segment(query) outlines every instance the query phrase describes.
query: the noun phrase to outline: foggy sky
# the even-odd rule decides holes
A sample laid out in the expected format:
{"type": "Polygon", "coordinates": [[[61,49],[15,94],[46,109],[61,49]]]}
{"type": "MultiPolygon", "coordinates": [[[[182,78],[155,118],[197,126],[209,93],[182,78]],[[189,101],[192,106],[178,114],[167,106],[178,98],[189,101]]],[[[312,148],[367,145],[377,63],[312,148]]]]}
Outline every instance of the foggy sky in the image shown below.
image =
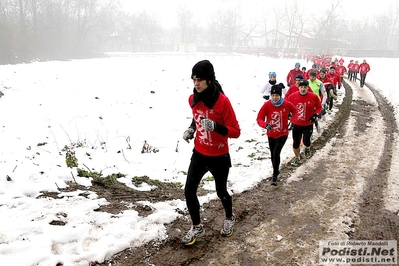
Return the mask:
{"type": "Polygon", "coordinates": [[[293,5],[294,1],[298,3],[299,11],[303,10],[310,16],[331,8],[332,3],[340,2],[338,10],[343,18],[363,20],[372,19],[374,15],[383,13],[388,11],[394,6],[399,5],[397,0],[372,1],[356,0],[327,0],[323,1],[317,0],[280,0],[276,1],[252,0],[203,0],[199,1],[189,0],[148,0],[144,1],[132,0],[120,0],[122,5],[126,11],[133,13],[139,13],[143,11],[149,12],[155,14],[160,20],[161,24],[167,27],[173,27],[176,23],[176,11],[179,6],[185,7],[193,12],[194,16],[200,25],[205,25],[207,16],[211,13],[223,8],[227,9],[234,8],[241,11],[242,18],[249,23],[255,19],[261,20],[263,13],[273,12],[272,9],[282,10],[286,5],[293,5]]]}

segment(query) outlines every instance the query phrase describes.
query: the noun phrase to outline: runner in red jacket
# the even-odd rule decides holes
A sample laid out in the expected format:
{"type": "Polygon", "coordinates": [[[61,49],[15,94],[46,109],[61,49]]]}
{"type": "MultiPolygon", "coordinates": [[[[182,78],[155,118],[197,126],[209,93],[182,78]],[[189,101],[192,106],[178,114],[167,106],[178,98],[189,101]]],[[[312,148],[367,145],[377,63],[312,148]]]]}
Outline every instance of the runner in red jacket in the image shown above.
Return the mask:
{"type": "Polygon", "coordinates": [[[356,83],[357,75],[359,72],[359,65],[357,60],[356,60],[353,66],[353,79],[356,83]]]}
{"type": "Polygon", "coordinates": [[[352,60],[350,60],[350,62],[347,67],[348,67],[348,78],[351,82],[352,81],[354,72],[354,61],[352,60]]]}
{"type": "Polygon", "coordinates": [[[223,236],[230,236],[233,232],[233,227],[235,220],[232,208],[232,198],[227,189],[227,184],[228,176],[231,165],[228,142],[228,138],[238,138],[240,135],[240,128],[235,113],[229,100],[224,94],[220,84],[216,79],[213,65],[207,60],[203,60],[194,65],[191,77],[194,84],[193,94],[189,96],[189,103],[192,110],[193,120],[191,126],[184,132],[183,137],[187,142],[194,137],[195,132],[194,147],[187,175],[184,192],[186,200],[186,204],[190,215],[192,224],[191,228],[183,238],[182,243],[186,245],[193,245],[197,238],[205,235],[205,230],[201,223],[200,214],[200,205],[197,195],[197,190],[203,176],[209,171],[214,176],[216,192],[221,201],[225,211],[225,219],[223,229],[219,232],[223,236]]]}
{"type": "Polygon", "coordinates": [[[279,173],[280,161],[280,155],[283,147],[288,137],[289,131],[288,126],[289,116],[296,114],[297,111],[293,104],[288,101],[285,101],[282,97],[282,90],[285,86],[281,83],[271,87],[271,100],[266,101],[261,108],[257,116],[257,122],[260,127],[267,129],[267,134],[270,152],[271,152],[271,160],[273,168],[272,185],[276,186],[279,173]]]}
{"type": "Polygon", "coordinates": [[[326,72],[327,72],[325,68],[322,68],[320,71],[319,75],[317,78],[321,81],[323,82],[324,87],[326,91],[327,96],[326,103],[323,107],[322,114],[321,112],[322,117],[326,114],[330,100],[331,99],[335,100],[337,99],[337,95],[334,93],[334,89],[331,80],[327,77],[326,72]]]}
{"type": "MultiPolygon", "coordinates": [[[[331,83],[333,86],[333,91],[334,95],[337,95],[337,86],[339,90],[340,89],[342,85],[341,80],[341,78],[339,74],[335,72],[335,68],[336,67],[332,66],[329,71],[326,75],[331,81],[331,83]]],[[[328,107],[327,113],[331,114],[333,106],[333,101],[335,100],[331,97],[330,96],[328,103],[329,106],[328,107]]]]}
{"type": "Polygon", "coordinates": [[[317,73],[317,75],[319,74],[319,70],[317,68],[316,64],[313,64],[311,69],[308,70],[306,74],[306,76],[304,76],[304,79],[309,79],[310,75],[310,72],[313,71],[317,73]]]}
{"type": "Polygon", "coordinates": [[[288,88],[289,87],[295,84],[295,77],[298,73],[299,74],[303,75],[303,73],[300,68],[300,64],[298,61],[295,65],[295,68],[289,71],[289,72],[286,79],[287,83],[288,88]]]}
{"type": "MultiPolygon", "coordinates": [[[[289,88],[284,96],[284,98],[288,98],[287,97],[295,92],[298,92],[299,90],[299,89],[298,85],[300,81],[304,79],[303,75],[301,74],[297,74],[295,78],[295,84],[293,85],[289,88]]],[[[312,89],[309,86],[308,91],[313,93],[312,89]]]]}
{"type": "Polygon", "coordinates": [[[309,83],[305,80],[301,80],[299,84],[299,92],[294,93],[289,96],[286,100],[291,102],[299,110],[296,114],[292,116],[291,121],[293,125],[292,133],[293,141],[293,149],[295,156],[293,163],[295,165],[300,165],[300,145],[302,140],[305,147],[305,156],[310,158],[311,152],[310,154],[311,137],[313,133],[313,126],[315,122],[320,116],[322,110],[322,106],[318,96],[316,94],[308,92],[309,83]]]}
{"type": "Polygon", "coordinates": [[[360,87],[363,87],[365,85],[365,81],[367,73],[370,71],[370,67],[365,58],[363,61],[364,62],[359,65],[360,81],[360,87]]]}
{"type": "Polygon", "coordinates": [[[341,84],[343,82],[344,74],[347,73],[347,70],[345,66],[340,64],[336,66],[336,73],[337,71],[340,76],[340,78],[341,84]]]}

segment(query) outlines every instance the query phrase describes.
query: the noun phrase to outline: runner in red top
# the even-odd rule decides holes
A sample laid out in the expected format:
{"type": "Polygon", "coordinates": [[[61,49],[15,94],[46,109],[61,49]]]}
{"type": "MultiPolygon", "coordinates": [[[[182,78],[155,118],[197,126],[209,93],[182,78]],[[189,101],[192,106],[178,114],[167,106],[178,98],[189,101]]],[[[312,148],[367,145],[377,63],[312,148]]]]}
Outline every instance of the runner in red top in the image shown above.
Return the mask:
{"type": "Polygon", "coordinates": [[[336,67],[336,71],[340,74],[340,79],[341,83],[343,82],[344,74],[347,73],[347,70],[345,66],[340,64],[339,63],[336,67]]]}
{"type": "Polygon", "coordinates": [[[292,116],[291,121],[293,125],[292,133],[293,141],[293,149],[295,156],[293,163],[295,165],[300,165],[300,150],[301,138],[305,147],[305,156],[310,157],[310,153],[311,137],[313,133],[313,126],[315,122],[320,116],[322,110],[322,106],[318,96],[316,94],[308,92],[309,83],[305,80],[301,80],[299,84],[299,91],[294,93],[289,96],[286,100],[291,102],[299,110],[296,114],[292,116]]]}
{"type": "Polygon", "coordinates": [[[288,101],[285,101],[282,97],[282,90],[285,86],[281,83],[271,87],[271,100],[265,102],[261,108],[257,116],[257,122],[260,127],[267,129],[267,134],[270,152],[271,152],[271,160],[273,168],[272,185],[277,186],[277,178],[279,174],[280,156],[282,149],[288,137],[289,131],[288,126],[289,116],[296,114],[297,111],[293,104],[288,101]]]}
{"type": "MultiPolygon", "coordinates": [[[[335,72],[335,68],[336,67],[332,66],[329,71],[326,75],[331,81],[331,83],[333,86],[333,94],[336,95],[337,95],[337,86],[339,90],[340,89],[342,84],[341,82],[341,78],[339,74],[335,72]]],[[[330,96],[328,103],[329,106],[328,107],[327,113],[331,114],[332,112],[333,104],[333,100],[335,100],[331,97],[330,96]]]]}
{"type": "Polygon", "coordinates": [[[310,75],[311,70],[312,71],[316,72],[317,76],[319,74],[319,70],[317,68],[316,64],[314,64],[313,63],[312,68],[307,71],[306,76],[304,76],[304,79],[309,79],[310,75]]]}
{"type": "Polygon", "coordinates": [[[347,67],[348,67],[348,78],[351,82],[352,81],[354,72],[354,61],[352,60],[350,60],[350,62],[347,67]]]}
{"type": "Polygon", "coordinates": [[[183,238],[181,242],[185,245],[193,245],[197,238],[205,235],[205,230],[201,223],[200,214],[200,205],[197,195],[197,190],[203,176],[209,171],[214,176],[216,192],[222,203],[225,213],[225,217],[223,229],[219,232],[223,236],[230,236],[233,232],[233,227],[235,220],[232,208],[232,198],[227,189],[227,184],[228,176],[231,165],[228,142],[228,138],[238,138],[240,135],[240,128],[233,108],[229,100],[224,94],[221,86],[215,77],[213,65],[207,60],[197,62],[192,69],[192,73],[191,77],[194,85],[193,94],[189,96],[189,102],[192,112],[193,118],[191,126],[184,132],[183,137],[187,142],[195,136],[193,152],[187,174],[184,192],[187,206],[191,219],[192,224],[191,228],[183,238]]]}
{"type": "MultiPolygon", "coordinates": [[[[288,98],[287,97],[295,92],[298,92],[299,90],[299,89],[298,85],[300,81],[304,79],[303,75],[302,74],[298,74],[297,76],[296,74],[295,81],[295,85],[293,85],[289,88],[284,96],[284,98],[288,98]]],[[[308,91],[313,93],[313,90],[309,87],[308,86],[308,91]]]]}
{"type": "Polygon", "coordinates": [[[289,87],[295,84],[295,77],[298,73],[299,74],[303,75],[303,73],[300,68],[300,64],[298,61],[295,65],[295,68],[289,71],[289,72],[286,79],[287,83],[288,88],[289,87]]]}
{"type": "Polygon", "coordinates": [[[355,82],[357,78],[357,74],[359,73],[359,65],[357,60],[356,60],[354,65],[353,68],[353,79],[355,82]]]}
{"type": "Polygon", "coordinates": [[[329,105],[330,99],[336,100],[337,99],[337,95],[334,92],[334,88],[330,79],[327,77],[326,72],[327,72],[325,68],[322,68],[320,71],[319,75],[317,78],[321,81],[323,82],[324,87],[326,91],[327,96],[326,103],[323,107],[323,110],[321,114],[322,116],[326,114],[327,110],[329,105]]]}
{"type": "Polygon", "coordinates": [[[363,87],[365,85],[365,81],[367,73],[370,71],[370,67],[365,58],[363,61],[364,62],[359,65],[360,81],[360,87],[363,87]]]}

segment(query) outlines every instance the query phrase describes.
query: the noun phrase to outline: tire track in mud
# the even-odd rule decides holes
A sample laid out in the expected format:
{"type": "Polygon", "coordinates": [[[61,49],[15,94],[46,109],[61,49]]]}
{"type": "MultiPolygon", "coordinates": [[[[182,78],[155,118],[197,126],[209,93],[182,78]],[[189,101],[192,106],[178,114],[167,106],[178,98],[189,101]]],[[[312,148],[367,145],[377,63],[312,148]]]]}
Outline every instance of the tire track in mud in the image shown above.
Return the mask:
{"type": "MultiPolygon", "coordinates": [[[[370,85],[366,84],[373,94],[378,104],[378,108],[381,114],[381,118],[384,120],[385,128],[384,132],[380,135],[381,139],[370,140],[372,146],[376,142],[380,141],[384,143],[377,166],[370,179],[368,180],[362,196],[362,202],[359,209],[360,219],[355,224],[356,229],[351,236],[352,239],[391,240],[399,240],[399,219],[397,214],[384,209],[384,192],[387,185],[392,163],[392,157],[395,140],[395,134],[398,130],[397,124],[394,113],[395,113],[393,106],[388,101],[380,92],[370,85]]],[[[369,157],[373,158],[373,153],[369,153],[369,157]]]]}
{"type": "Polygon", "coordinates": [[[370,87],[375,97],[374,103],[366,98],[371,95],[360,95],[359,99],[353,99],[354,90],[345,83],[345,97],[336,114],[335,119],[316,141],[312,144],[314,155],[297,168],[287,164],[281,167],[282,182],[276,188],[270,187],[270,180],[265,180],[252,189],[234,196],[234,209],[237,219],[234,234],[228,238],[222,238],[218,233],[223,223],[223,210],[219,201],[212,201],[203,205],[203,216],[206,235],[190,247],[182,247],[181,240],[189,223],[188,216],[175,220],[170,226],[167,239],[161,242],[153,241],[139,248],[125,250],[99,265],[283,265],[318,265],[318,241],[333,239],[387,239],[399,239],[397,234],[399,223],[397,215],[384,210],[383,194],[390,168],[394,134],[397,128],[392,106],[374,88],[370,87]],[[380,137],[377,142],[373,140],[376,136],[380,137]],[[327,141],[331,144],[325,147],[327,141]]]}

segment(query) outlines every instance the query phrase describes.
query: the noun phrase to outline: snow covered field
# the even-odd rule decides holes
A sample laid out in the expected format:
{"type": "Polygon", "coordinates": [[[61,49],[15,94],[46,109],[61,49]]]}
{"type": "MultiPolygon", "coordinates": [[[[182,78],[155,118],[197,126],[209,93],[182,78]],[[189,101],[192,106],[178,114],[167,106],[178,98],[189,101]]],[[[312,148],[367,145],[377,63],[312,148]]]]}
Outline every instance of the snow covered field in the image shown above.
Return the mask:
{"type": "MultiPolygon", "coordinates": [[[[233,105],[242,130],[241,138],[229,140],[233,166],[229,179],[229,188],[233,194],[249,189],[263,179],[270,177],[272,172],[270,160],[256,161],[251,156],[269,156],[266,133],[256,123],[256,115],[263,102],[258,91],[268,79],[267,73],[274,70],[277,74],[277,81],[285,83],[286,75],[297,61],[309,69],[313,63],[294,59],[276,59],[243,55],[197,54],[135,54],[99,59],[45,62],[0,66],[0,91],[5,94],[0,99],[0,210],[0,265],[56,265],[59,261],[65,265],[88,265],[90,261],[100,261],[130,246],[138,246],[153,239],[167,237],[164,224],[169,223],[179,216],[175,209],[185,209],[185,202],[178,200],[160,203],[142,202],[156,210],[148,217],[140,217],[136,211],[126,211],[117,215],[93,211],[108,202],[93,193],[87,197],[79,196],[80,192],[60,194],[60,199],[36,198],[44,191],[56,192],[67,186],[66,181],[75,181],[85,186],[92,185],[89,179],[77,176],[76,168],[68,168],[66,164],[64,146],[73,147],[80,167],[92,169],[105,175],[116,173],[127,174],[118,180],[137,190],[150,190],[150,186],[135,186],[130,179],[136,176],[145,176],[162,181],[184,183],[193,145],[182,140],[182,134],[191,122],[191,111],[187,101],[193,87],[190,77],[192,66],[201,59],[209,59],[215,67],[216,76],[233,105]],[[141,154],[144,141],[160,152],[141,154]],[[56,226],[48,224],[55,219],[65,221],[65,226],[56,226]]],[[[398,59],[366,58],[372,68],[365,81],[378,88],[394,104],[398,119],[399,93],[388,77],[394,77],[394,69],[386,67],[398,65],[398,59]]],[[[396,194],[398,183],[392,175],[386,198],[387,208],[398,211],[399,205],[396,194]]],[[[290,136],[282,153],[283,163],[291,159],[293,155],[290,136]]],[[[212,193],[201,198],[202,203],[216,198],[216,194],[212,193]]],[[[364,58],[344,58],[346,66],[350,59],[362,61],[364,58]]],[[[392,161],[399,161],[399,156],[396,152],[392,161]]],[[[214,188],[211,181],[207,188],[214,188]]]]}

